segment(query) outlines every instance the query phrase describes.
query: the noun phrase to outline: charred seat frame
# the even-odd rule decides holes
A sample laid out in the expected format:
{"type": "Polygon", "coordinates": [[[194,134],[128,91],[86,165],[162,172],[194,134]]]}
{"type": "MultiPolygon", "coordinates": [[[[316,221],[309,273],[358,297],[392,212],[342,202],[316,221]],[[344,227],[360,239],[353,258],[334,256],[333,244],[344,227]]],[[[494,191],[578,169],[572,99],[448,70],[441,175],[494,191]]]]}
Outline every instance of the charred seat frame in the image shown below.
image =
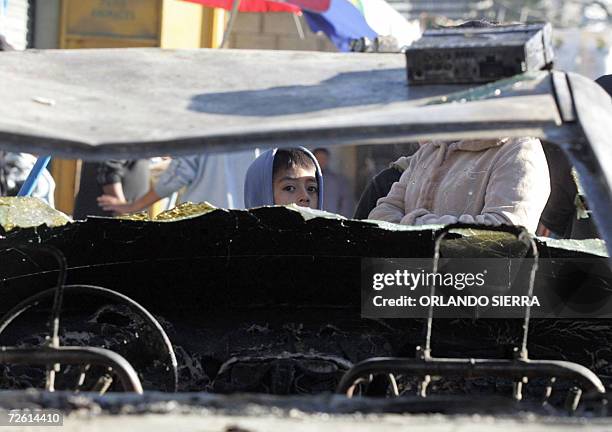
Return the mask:
{"type": "MultiPolygon", "coordinates": [[[[387,377],[394,396],[399,396],[395,374],[407,374],[422,378],[418,391],[419,396],[427,398],[427,388],[432,376],[460,376],[465,378],[490,376],[514,380],[513,397],[516,401],[522,400],[522,388],[529,378],[542,377],[550,378],[545,394],[544,403],[552,392],[552,386],[557,378],[563,378],[576,382],[587,392],[585,396],[602,400],[605,393],[605,387],[597,375],[587,368],[574,362],[553,360],[533,360],[528,358],[527,342],[530,319],[530,306],[526,307],[523,324],[522,347],[514,349],[515,359],[434,358],[431,354],[431,346],[433,315],[433,304],[429,307],[424,348],[417,347],[416,358],[389,357],[385,358],[371,358],[356,364],[344,374],[337,388],[337,393],[352,397],[358,385],[372,383],[375,376],[387,377]]],[[[534,238],[525,228],[505,226],[494,230],[514,234],[518,240],[529,246],[534,260],[531,269],[527,296],[533,297],[536,271],[537,273],[539,254],[534,238]]],[[[477,229],[482,230],[484,226],[467,224],[453,224],[445,227],[436,235],[433,264],[433,273],[438,273],[440,256],[441,243],[448,233],[454,229],[477,229]]],[[[576,411],[583,391],[578,388],[572,388],[568,393],[565,406],[570,413],[576,411]]],[[[435,292],[435,284],[431,284],[429,296],[433,296],[435,292]]]]}
{"type": "MultiPolygon", "coordinates": [[[[120,354],[105,348],[60,346],[59,337],[59,325],[64,293],[70,292],[91,294],[125,304],[137,312],[151,328],[155,330],[166,349],[170,367],[169,388],[176,393],[178,386],[178,368],[176,356],[172,344],[163,328],[157,319],[141,305],[130,298],[111,289],[92,285],[66,285],[67,262],[62,252],[50,245],[39,245],[13,248],[19,250],[35,249],[52,255],[57,261],[59,265],[57,286],[38,293],[22,301],[6,313],[0,320],[0,335],[20,315],[49,297],[53,296],[53,303],[49,322],[50,334],[48,346],[30,348],[0,347],[0,364],[31,364],[47,366],[46,390],[54,391],[55,372],[59,370],[59,364],[83,365],[77,386],[81,386],[90,365],[102,366],[115,373],[122,385],[124,391],[142,394],[143,388],[137,373],[131,364],[120,354]]],[[[112,378],[102,386],[102,393],[112,384],[112,378]]]]}

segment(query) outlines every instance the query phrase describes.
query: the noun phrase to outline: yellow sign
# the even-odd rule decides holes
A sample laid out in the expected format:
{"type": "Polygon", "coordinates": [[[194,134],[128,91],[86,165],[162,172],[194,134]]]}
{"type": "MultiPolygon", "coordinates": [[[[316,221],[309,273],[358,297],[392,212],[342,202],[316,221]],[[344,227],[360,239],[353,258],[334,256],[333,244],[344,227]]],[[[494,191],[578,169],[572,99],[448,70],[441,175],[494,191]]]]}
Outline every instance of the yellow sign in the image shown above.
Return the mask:
{"type": "Polygon", "coordinates": [[[76,36],[101,37],[113,37],[135,39],[146,39],[159,40],[161,9],[161,0],[64,0],[65,35],[69,37],[76,36]]]}

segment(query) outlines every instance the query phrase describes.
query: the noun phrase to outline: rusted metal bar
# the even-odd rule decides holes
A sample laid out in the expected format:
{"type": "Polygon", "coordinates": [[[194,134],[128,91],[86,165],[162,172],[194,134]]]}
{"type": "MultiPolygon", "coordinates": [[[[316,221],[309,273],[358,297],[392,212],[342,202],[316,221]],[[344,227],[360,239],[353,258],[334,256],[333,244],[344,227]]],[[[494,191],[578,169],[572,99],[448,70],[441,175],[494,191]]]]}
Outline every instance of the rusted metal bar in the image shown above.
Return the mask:
{"type": "MultiPolygon", "coordinates": [[[[171,379],[169,384],[171,389],[176,392],[178,388],[178,365],[175,353],[172,344],[163,328],[159,322],[149,311],[129,297],[116,291],[107,288],[91,285],[63,285],[62,290],[63,293],[73,293],[91,295],[91,294],[112,300],[121,304],[125,304],[132,308],[156,331],[166,348],[170,367],[171,379]]],[[[26,299],[21,302],[0,318],[0,335],[17,318],[32,307],[37,305],[45,299],[57,293],[56,288],[51,288],[36,294],[26,299]]]]}
{"type": "Polygon", "coordinates": [[[572,362],[552,360],[535,360],[473,359],[437,358],[421,359],[399,358],[371,358],[355,365],[343,376],[337,388],[336,392],[344,395],[357,379],[373,374],[408,374],[416,376],[460,376],[465,378],[490,376],[520,380],[524,377],[531,378],[546,376],[569,379],[577,382],[587,391],[593,391],[600,394],[605,394],[605,388],[602,382],[594,373],[584,366],[572,362]]]}
{"type": "Polygon", "coordinates": [[[97,365],[112,368],[113,372],[117,375],[125,391],[141,394],[143,393],[142,385],[136,372],[129,362],[122,356],[112,351],[103,348],[85,347],[72,347],[64,346],[57,348],[45,347],[35,348],[0,347],[0,364],[19,364],[42,365],[50,366],[56,364],[66,364],[75,365],[86,364],[97,365]]]}

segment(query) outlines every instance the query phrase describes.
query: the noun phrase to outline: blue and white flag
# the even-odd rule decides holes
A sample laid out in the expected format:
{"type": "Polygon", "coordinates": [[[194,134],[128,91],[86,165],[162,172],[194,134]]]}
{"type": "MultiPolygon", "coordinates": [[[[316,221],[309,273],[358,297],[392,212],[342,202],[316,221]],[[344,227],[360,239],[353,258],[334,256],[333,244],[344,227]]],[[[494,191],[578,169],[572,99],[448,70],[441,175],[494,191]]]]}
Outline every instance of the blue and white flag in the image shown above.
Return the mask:
{"type": "Polygon", "coordinates": [[[379,36],[391,36],[395,38],[400,48],[409,45],[420,37],[421,33],[418,21],[409,22],[398,12],[384,0],[331,0],[330,8],[324,12],[318,13],[303,11],[305,17],[313,32],[323,31],[340,51],[349,51],[352,40],[363,38],[374,39],[379,36]]]}
{"type": "Polygon", "coordinates": [[[331,0],[330,6],[327,11],[320,13],[316,13],[303,11],[305,17],[312,31],[315,32],[322,31],[340,51],[350,51],[350,45],[352,40],[359,39],[365,37],[371,40],[377,37],[377,33],[368,25],[364,16],[353,4],[346,0],[331,0]]]}

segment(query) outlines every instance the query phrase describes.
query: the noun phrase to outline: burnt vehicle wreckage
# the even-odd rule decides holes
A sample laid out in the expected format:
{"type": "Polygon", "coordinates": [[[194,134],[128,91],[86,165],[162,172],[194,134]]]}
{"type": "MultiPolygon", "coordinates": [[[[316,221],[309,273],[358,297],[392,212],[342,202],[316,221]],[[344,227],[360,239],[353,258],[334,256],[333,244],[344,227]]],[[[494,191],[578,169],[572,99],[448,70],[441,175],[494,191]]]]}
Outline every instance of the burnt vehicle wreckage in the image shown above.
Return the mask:
{"type": "MultiPolygon", "coordinates": [[[[0,396],[0,407],[13,408],[23,403],[72,409],[75,390],[110,412],[128,404],[168,401],[240,412],[245,403],[310,412],[495,413],[531,411],[539,414],[609,416],[606,391],[612,384],[612,327],[606,319],[533,319],[527,307],[523,319],[361,319],[360,271],[363,257],[432,258],[434,269],[441,256],[496,256],[534,257],[526,293],[539,283],[575,299],[584,291],[607,299],[611,279],[608,258],[612,241],[612,148],[608,129],[612,121],[610,97],[593,82],[579,75],[552,70],[531,71],[478,86],[464,84],[407,86],[404,56],[395,54],[350,54],[241,51],[129,49],[4,53],[0,65],[0,141],[1,149],[92,160],[280,146],[407,143],[419,140],[532,136],[562,148],[580,175],[602,241],[570,241],[535,238],[520,227],[437,226],[420,228],[346,219],[322,212],[286,207],[227,210],[198,205],[154,221],[97,217],[66,223],[2,228],[0,242],[0,344],[1,386],[10,391],[36,387],[59,391],[31,393],[8,391],[0,396]],[[553,272],[537,271],[538,257],[561,262],[553,272]],[[578,263],[565,276],[560,267],[568,258],[578,263]],[[593,266],[599,266],[600,277],[589,276],[593,266]],[[137,397],[108,392],[145,393],[137,397]]],[[[0,205],[28,208],[29,202],[4,199],[0,205]]]]}

